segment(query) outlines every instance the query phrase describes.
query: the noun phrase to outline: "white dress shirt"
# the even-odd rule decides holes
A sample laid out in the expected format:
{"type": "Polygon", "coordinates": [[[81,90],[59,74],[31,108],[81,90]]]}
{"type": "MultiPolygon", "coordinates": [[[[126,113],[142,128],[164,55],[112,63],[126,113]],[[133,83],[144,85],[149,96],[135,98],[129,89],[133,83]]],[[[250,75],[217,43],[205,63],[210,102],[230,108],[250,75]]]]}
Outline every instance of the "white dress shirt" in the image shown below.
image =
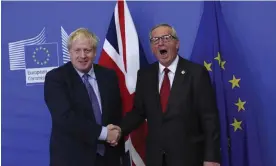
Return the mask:
{"type": "MultiPolygon", "coordinates": [[[[97,97],[97,98],[100,108],[101,113],[102,113],[102,109],[101,100],[100,93],[98,87],[96,76],[92,65],[92,67],[88,73],[87,74],[91,77],[88,77],[88,80],[90,84],[93,88],[97,97]]],[[[107,127],[103,126],[102,127],[101,133],[98,139],[101,140],[106,140],[107,136],[107,127]]],[[[85,73],[80,72],[80,71],[75,68],[77,72],[83,81],[83,76],[85,73]]]]}
{"type": "MultiPolygon", "coordinates": [[[[170,71],[168,74],[168,75],[170,82],[170,87],[172,87],[173,82],[177,66],[179,59],[178,54],[175,59],[171,64],[171,65],[167,67],[170,71]]],[[[163,65],[159,63],[159,94],[160,92],[161,86],[163,81],[165,72],[164,71],[165,66],[163,66],[163,65]]]]}

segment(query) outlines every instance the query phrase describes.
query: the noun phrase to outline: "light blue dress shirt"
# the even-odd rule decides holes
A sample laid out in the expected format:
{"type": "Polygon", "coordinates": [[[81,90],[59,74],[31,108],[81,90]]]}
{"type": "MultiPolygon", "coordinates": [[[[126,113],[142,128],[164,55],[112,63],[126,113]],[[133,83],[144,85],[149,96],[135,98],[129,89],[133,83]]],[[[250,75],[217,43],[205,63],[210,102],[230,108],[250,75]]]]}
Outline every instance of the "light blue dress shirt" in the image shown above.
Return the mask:
{"type": "MultiPolygon", "coordinates": [[[[88,77],[88,80],[90,84],[93,88],[96,94],[98,102],[99,102],[100,108],[101,113],[102,113],[102,109],[101,100],[100,93],[99,91],[97,82],[95,73],[93,69],[93,65],[92,67],[88,73],[87,74],[91,77],[88,77]]],[[[99,137],[97,138],[100,140],[101,140],[105,141],[107,137],[107,133],[108,133],[107,127],[103,126],[102,125],[102,129],[99,137]]],[[[79,71],[75,68],[77,72],[83,81],[83,75],[86,74],[79,71]]]]}

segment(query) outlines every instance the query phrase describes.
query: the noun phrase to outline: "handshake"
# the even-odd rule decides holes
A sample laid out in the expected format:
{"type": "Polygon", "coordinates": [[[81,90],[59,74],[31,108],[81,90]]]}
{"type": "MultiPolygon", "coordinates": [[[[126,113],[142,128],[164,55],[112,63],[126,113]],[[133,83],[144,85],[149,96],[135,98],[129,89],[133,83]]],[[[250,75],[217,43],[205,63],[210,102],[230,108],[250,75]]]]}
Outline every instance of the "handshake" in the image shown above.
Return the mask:
{"type": "Polygon", "coordinates": [[[117,145],[119,140],[121,137],[121,128],[118,126],[111,124],[110,123],[107,127],[107,132],[108,130],[107,135],[106,142],[108,142],[112,147],[113,145],[113,147],[117,145]]]}

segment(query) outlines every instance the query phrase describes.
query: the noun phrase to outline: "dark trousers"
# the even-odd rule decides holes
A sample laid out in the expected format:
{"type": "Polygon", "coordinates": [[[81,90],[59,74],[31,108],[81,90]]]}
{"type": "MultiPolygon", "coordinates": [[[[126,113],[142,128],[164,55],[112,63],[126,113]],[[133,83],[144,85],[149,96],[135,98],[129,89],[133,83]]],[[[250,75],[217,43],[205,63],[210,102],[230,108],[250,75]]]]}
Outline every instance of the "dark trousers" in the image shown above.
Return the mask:
{"type": "Polygon", "coordinates": [[[163,153],[162,159],[163,157],[162,162],[162,166],[167,166],[167,158],[166,153],[163,153]]]}
{"type": "Polygon", "coordinates": [[[105,157],[100,155],[97,153],[96,158],[95,166],[107,166],[106,162],[105,157]]]}

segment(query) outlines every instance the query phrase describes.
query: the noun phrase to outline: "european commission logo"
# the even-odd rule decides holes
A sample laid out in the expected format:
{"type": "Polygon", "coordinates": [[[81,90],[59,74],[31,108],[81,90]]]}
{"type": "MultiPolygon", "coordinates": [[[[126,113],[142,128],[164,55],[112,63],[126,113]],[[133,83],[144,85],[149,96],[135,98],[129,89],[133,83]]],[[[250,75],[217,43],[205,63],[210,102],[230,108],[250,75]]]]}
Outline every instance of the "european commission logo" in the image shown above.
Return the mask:
{"type": "MultiPolygon", "coordinates": [[[[10,43],[9,44],[9,51],[10,69],[11,71],[16,70],[25,70],[26,81],[26,85],[36,85],[44,83],[46,74],[51,70],[59,66],[58,43],[46,43],[46,39],[45,28],[36,36],[26,40],[22,40],[10,43]]],[[[63,57],[63,64],[70,60],[67,48],[66,46],[68,38],[68,35],[61,26],[62,47],[63,57]]]]}
{"type": "Polygon", "coordinates": [[[25,57],[26,67],[25,71],[26,77],[26,84],[40,83],[44,83],[46,73],[55,68],[59,66],[58,59],[58,52],[57,47],[58,49],[57,43],[48,43],[44,44],[34,45],[25,46],[25,57]]]}

